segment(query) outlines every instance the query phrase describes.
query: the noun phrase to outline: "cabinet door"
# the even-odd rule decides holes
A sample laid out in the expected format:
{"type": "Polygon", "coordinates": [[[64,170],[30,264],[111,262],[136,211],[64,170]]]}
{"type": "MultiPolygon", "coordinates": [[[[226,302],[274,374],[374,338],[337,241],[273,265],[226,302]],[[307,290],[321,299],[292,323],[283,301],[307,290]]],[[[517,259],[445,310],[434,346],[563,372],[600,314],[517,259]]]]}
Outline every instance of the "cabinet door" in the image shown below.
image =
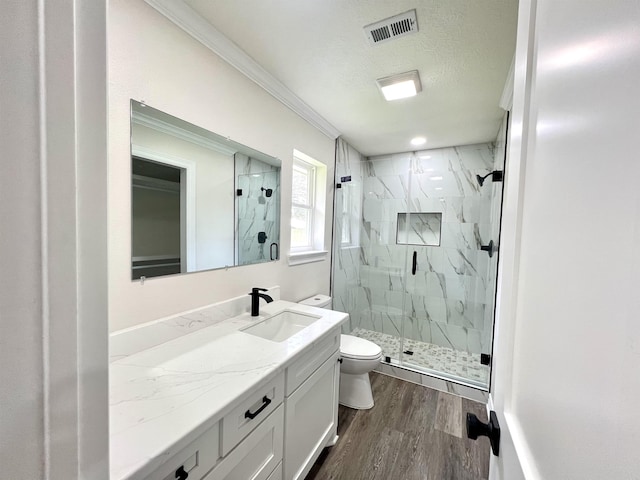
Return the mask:
{"type": "Polygon", "coordinates": [[[221,461],[203,480],[267,480],[283,458],[283,429],[284,417],[283,410],[285,406],[281,405],[250,434],[225,457],[221,461]]]}
{"type": "Polygon", "coordinates": [[[303,480],[324,447],[336,437],[337,425],[339,367],[339,352],[336,352],[319,368],[289,397],[285,401],[285,431],[284,476],[285,480],[303,480]]]}

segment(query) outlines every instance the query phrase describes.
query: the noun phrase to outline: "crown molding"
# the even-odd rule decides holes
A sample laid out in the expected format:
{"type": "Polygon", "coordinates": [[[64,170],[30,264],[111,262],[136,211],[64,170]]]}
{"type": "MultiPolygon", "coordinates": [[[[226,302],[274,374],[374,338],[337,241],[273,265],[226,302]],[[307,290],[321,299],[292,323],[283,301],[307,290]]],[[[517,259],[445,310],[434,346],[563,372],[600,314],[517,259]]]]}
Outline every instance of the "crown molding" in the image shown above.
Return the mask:
{"type": "Polygon", "coordinates": [[[189,6],[181,0],[145,0],[149,5],[215,53],[290,109],[331,139],[337,138],[341,134],[337,129],[255,61],[241,49],[189,6]]]}
{"type": "Polygon", "coordinates": [[[238,150],[221,144],[213,140],[184,129],[137,111],[132,111],[131,117],[133,122],[152,129],[178,138],[208,149],[227,155],[234,155],[238,150]]]}

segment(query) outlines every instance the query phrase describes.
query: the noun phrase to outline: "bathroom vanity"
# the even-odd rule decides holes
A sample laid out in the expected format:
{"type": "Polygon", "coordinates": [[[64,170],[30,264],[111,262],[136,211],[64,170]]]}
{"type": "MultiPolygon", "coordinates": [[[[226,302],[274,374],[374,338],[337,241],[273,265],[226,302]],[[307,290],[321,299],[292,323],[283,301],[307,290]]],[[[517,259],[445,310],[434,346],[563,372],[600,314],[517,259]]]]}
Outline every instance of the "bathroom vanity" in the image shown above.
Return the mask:
{"type": "MultiPolygon", "coordinates": [[[[117,344],[122,351],[113,358],[110,369],[110,459],[112,480],[137,479],[161,480],[186,479],[288,480],[304,478],[324,447],[337,441],[340,326],[348,318],[347,314],[281,301],[261,306],[260,317],[251,317],[248,312],[222,320],[218,319],[207,326],[165,341],[176,330],[188,331],[196,323],[212,316],[212,310],[203,309],[145,326],[145,330],[118,333],[117,344]],[[159,343],[135,353],[135,343],[149,347],[149,343],[159,343]]],[[[235,299],[248,305],[247,297],[235,299]]]]}

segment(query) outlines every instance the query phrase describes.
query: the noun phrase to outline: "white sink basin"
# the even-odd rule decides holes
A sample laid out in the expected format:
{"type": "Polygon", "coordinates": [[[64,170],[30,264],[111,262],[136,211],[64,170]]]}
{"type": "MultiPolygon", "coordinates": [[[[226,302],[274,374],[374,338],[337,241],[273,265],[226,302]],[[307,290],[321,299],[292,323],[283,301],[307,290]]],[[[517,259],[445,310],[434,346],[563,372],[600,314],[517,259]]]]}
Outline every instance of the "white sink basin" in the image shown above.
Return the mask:
{"type": "Polygon", "coordinates": [[[242,330],[243,332],[276,342],[282,342],[309,326],[321,317],[317,316],[290,311],[284,311],[242,330]]]}

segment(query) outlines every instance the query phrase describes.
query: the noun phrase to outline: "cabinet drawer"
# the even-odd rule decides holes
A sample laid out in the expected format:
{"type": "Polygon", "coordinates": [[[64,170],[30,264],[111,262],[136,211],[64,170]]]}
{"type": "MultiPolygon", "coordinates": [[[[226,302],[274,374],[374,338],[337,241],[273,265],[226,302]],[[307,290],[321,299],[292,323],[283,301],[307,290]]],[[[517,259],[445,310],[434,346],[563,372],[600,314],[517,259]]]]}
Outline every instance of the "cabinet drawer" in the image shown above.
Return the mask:
{"type": "Polygon", "coordinates": [[[207,475],[203,480],[269,480],[282,460],[283,450],[284,407],[282,404],[270,415],[246,438],[207,475]]]}
{"type": "Polygon", "coordinates": [[[208,430],[194,441],[174,455],[160,467],[155,471],[145,478],[148,480],[176,480],[176,471],[181,468],[188,474],[190,479],[200,479],[217,463],[220,458],[219,450],[220,438],[220,424],[216,423],[213,427],[208,430]]]}
{"type": "Polygon", "coordinates": [[[321,365],[335,352],[340,349],[340,328],[337,328],[326,338],[317,343],[311,347],[290,366],[286,369],[286,396],[289,396],[294,391],[321,365]]]}
{"type": "Polygon", "coordinates": [[[284,374],[281,374],[269,382],[263,385],[253,393],[242,400],[235,409],[224,417],[222,421],[222,456],[226,455],[246,436],[253,430],[277,408],[282,403],[284,395],[284,374]]]}

